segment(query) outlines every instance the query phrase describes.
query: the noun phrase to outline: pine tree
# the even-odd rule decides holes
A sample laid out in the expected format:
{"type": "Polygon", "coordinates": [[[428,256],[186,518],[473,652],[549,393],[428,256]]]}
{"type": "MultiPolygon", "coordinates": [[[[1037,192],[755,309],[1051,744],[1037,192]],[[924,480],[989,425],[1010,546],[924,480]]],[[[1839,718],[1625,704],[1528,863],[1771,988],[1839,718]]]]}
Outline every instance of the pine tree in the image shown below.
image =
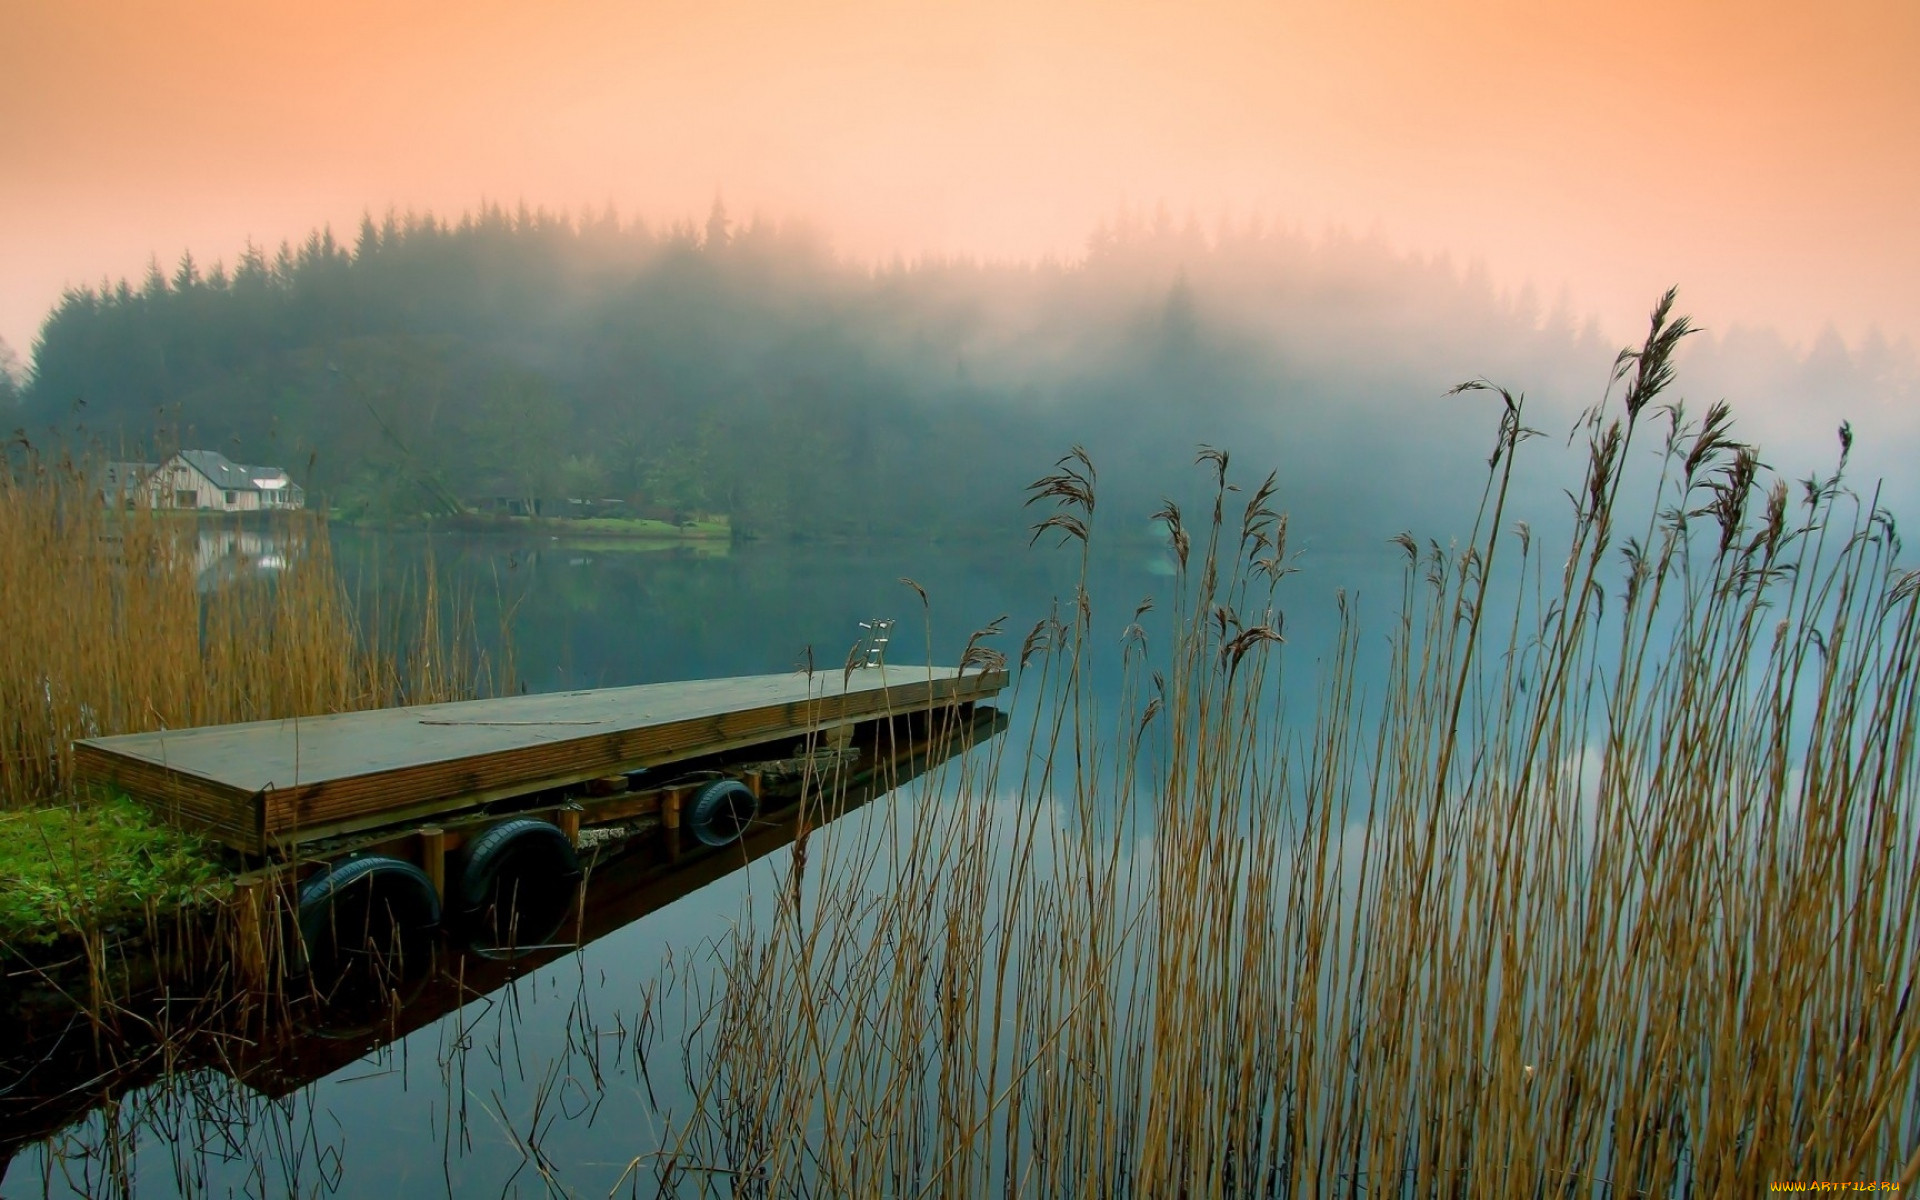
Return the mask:
{"type": "Polygon", "coordinates": [[[151,256],[147,274],[143,289],[143,296],[150,301],[157,301],[166,295],[168,288],[166,279],[159,265],[157,256],[151,256]]]}

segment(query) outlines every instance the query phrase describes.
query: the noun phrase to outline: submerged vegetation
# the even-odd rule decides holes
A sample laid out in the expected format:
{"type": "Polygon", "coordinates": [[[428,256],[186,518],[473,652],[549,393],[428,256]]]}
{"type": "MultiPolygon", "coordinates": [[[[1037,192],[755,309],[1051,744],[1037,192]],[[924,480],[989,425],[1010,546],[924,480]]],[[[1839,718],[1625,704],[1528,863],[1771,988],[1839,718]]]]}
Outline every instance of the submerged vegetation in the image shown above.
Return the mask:
{"type": "MultiPolygon", "coordinates": [[[[1508,482],[1529,430],[1522,398],[1494,388],[1503,406],[1479,523],[1465,545],[1422,547],[1411,538],[1382,692],[1357,674],[1362,638],[1352,612],[1320,678],[1318,711],[1283,720],[1276,701],[1286,627],[1277,606],[1291,562],[1274,480],[1242,494],[1217,451],[1210,520],[1164,509],[1180,571],[1166,649],[1151,654],[1144,603],[1125,623],[1126,697],[1117,713],[1096,703],[1089,677],[1122,621],[1094,613],[1084,587],[1020,647],[1024,702],[1039,706],[1030,746],[964,776],[957,799],[898,809],[864,841],[832,841],[798,857],[772,917],[737,933],[694,1053],[698,1114],[635,1168],[676,1191],[766,1195],[1743,1195],[1777,1180],[1905,1179],[1920,1173],[1920,1039],[1912,1004],[1919,963],[1920,574],[1901,568],[1893,518],[1833,475],[1773,484],[1718,404],[1696,419],[1660,401],[1685,324],[1667,298],[1643,347],[1619,359],[1617,400],[1583,419],[1589,462],[1567,544],[1550,549],[1512,519],[1508,482]],[[1665,468],[1644,496],[1623,484],[1629,454],[1653,441],[1665,468]]],[[[1095,469],[1077,450],[1033,494],[1059,506],[1040,526],[1088,552],[1095,540],[1095,469]]]]}

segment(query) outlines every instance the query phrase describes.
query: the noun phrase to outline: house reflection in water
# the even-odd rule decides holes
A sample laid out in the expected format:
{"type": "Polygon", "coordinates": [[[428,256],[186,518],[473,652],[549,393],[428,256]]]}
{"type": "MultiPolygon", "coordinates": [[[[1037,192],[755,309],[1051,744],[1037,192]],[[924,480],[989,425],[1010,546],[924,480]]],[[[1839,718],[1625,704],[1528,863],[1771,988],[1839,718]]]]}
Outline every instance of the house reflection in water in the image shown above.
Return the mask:
{"type": "Polygon", "coordinates": [[[198,532],[194,550],[194,568],[198,590],[205,591],[252,575],[273,573],[286,569],[294,555],[293,538],[283,531],[228,528],[201,528],[198,532]]]}

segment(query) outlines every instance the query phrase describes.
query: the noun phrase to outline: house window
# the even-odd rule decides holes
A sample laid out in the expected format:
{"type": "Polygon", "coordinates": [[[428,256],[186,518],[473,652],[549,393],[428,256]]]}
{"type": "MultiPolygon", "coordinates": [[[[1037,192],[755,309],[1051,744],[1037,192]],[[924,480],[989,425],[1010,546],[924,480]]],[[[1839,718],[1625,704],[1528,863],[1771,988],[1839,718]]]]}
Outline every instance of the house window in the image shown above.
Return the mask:
{"type": "Polygon", "coordinates": [[[224,494],[225,503],[230,506],[236,503],[236,492],[232,490],[226,490],[224,494]]]}
{"type": "Polygon", "coordinates": [[[174,502],[176,507],[189,508],[197,507],[196,494],[193,489],[179,489],[174,492],[174,502]]]}

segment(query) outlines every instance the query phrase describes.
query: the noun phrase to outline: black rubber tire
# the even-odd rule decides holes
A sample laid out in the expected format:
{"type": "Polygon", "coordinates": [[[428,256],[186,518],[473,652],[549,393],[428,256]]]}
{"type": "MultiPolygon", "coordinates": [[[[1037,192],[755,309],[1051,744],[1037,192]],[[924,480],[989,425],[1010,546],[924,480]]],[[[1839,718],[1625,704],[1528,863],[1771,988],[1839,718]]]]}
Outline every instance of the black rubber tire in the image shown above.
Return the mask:
{"type": "Polygon", "coordinates": [[[737,779],[720,779],[706,784],[697,791],[687,810],[687,825],[702,844],[715,847],[728,845],[741,837],[758,813],[759,801],[750,788],[737,779]]]}
{"type": "Polygon", "coordinates": [[[440,900],[428,876],[411,862],[383,855],[368,855],[339,861],[307,881],[298,892],[297,919],[308,971],[333,978],[357,962],[372,957],[405,956],[438,930],[441,917],[440,900]]]}
{"type": "Polygon", "coordinates": [[[574,908],[576,891],[582,875],[574,849],[563,832],[549,822],[532,818],[515,818],[494,825],[468,844],[462,857],[457,894],[463,926],[476,950],[508,949],[550,943],[574,908]]]}

